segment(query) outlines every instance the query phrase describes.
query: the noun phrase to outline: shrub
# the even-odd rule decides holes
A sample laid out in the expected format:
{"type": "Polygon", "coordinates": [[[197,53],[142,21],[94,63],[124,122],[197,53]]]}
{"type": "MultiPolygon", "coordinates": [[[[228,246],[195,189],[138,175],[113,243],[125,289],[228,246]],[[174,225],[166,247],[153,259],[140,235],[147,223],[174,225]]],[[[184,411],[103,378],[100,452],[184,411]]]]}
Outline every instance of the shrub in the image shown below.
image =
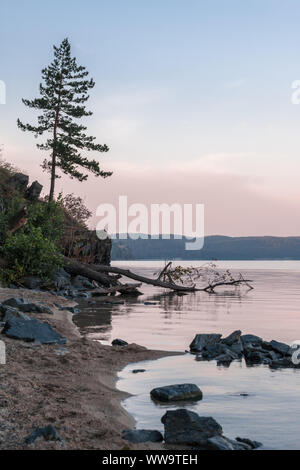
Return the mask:
{"type": "Polygon", "coordinates": [[[23,277],[31,275],[36,275],[46,279],[50,278],[56,268],[61,266],[61,256],[58,246],[64,230],[64,215],[63,210],[60,204],[54,201],[49,203],[39,202],[31,204],[28,208],[28,218],[27,223],[13,235],[7,233],[7,223],[10,217],[24,206],[24,200],[17,196],[10,201],[10,204],[5,213],[0,215],[0,237],[2,237],[2,245],[0,249],[0,254],[4,261],[7,267],[3,268],[0,273],[0,278],[2,282],[6,284],[21,281],[23,277]]]}
{"type": "Polygon", "coordinates": [[[44,237],[41,227],[31,227],[26,234],[22,229],[14,235],[9,235],[1,249],[2,255],[7,265],[7,268],[2,268],[1,275],[2,281],[6,283],[15,282],[19,281],[22,277],[30,275],[37,275],[44,279],[50,278],[56,268],[61,266],[61,256],[58,252],[56,244],[49,239],[44,237]]]}

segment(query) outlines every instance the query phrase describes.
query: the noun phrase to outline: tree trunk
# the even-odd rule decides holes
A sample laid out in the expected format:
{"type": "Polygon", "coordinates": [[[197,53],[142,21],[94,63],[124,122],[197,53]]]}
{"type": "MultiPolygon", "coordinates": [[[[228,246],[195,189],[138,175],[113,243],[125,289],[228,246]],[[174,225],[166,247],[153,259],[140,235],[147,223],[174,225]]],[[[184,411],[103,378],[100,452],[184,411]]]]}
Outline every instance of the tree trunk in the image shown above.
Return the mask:
{"type": "Polygon", "coordinates": [[[88,279],[98,281],[102,286],[109,287],[113,285],[116,285],[117,281],[106,274],[100,273],[89,267],[89,265],[85,265],[74,260],[70,259],[66,257],[63,257],[64,268],[69,274],[74,275],[81,275],[88,278],[88,279]]]}

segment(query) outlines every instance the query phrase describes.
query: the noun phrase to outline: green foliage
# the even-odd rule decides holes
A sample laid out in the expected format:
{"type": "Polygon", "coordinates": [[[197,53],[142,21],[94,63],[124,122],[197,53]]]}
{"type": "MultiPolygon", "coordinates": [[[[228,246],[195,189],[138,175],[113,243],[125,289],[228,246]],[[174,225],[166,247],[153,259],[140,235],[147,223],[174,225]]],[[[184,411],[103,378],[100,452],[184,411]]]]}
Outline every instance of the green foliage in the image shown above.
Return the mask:
{"type": "Polygon", "coordinates": [[[27,224],[24,228],[25,233],[28,233],[32,228],[36,227],[40,228],[43,236],[48,239],[55,243],[59,242],[63,234],[64,226],[64,216],[62,208],[60,203],[52,200],[47,203],[43,202],[38,202],[31,205],[28,210],[29,215],[27,224]]]}
{"type": "Polygon", "coordinates": [[[45,279],[49,278],[55,269],[61,265],[61,257],[54,242],[44,237],[41,227],[32,227],[27,232],[20,230],[17,234],[8,236],[5,243],[1,249],[2,255],[6,262],[8,267],[2,270],[1,275],[2,281],[7,283],[19,281],[22,277],[30,275],[36,275],[45,279]]]}
{"type": "Polygon", "coordinates": [[[61,265],[61,257],[58,246],[60,240],[63,234],[64,226],[64,215],[62,207],[60,203],[53,201],[48,203],[42,202],[33,203],[28,208],[28,220],[26,225],[12,235],[7,233],[7,223],[10,217],[24,206],[24,200],[20,197],[15,196],[11,201],[4,214],[0,214],[0,230],[2,230],[2,245],[0,249],[0,255],[8,266],[0,271],[0,280],[5,284],[21,281],[24,276],[35,275],[45,279],[50,278],[54,270],[61,265]]]}
{"type": "Polygon", "coordinates": [[[24,197],[17,193],[15,195],[8,198],[9,199],[2,198],[4,199],[3,204],[4,205],[3,209],[0,213],[0,244],[4,243],[8,227],[8,222],[11,217],[18,212],[24,207],[25,201],[24,197]]]}
{"type": "Polygon", "coordinates": [[[89,159],[81,152],[88,151],[105,152],[109,150],[107,146],[95,143],[96,138],[85,133],[87,129],[84,125],[78,123],[77,120],[92,115],[92,112],[86,110],[85,102],[89,99],[88,91],[96,85],[93,79],[86,78],[89,74],[85,67],[77,65],[76,58],[71,58],[71,47],[68,39],[64,39],[59,47],[54,46],[54,60],[50,65],[42,70],[42,77],[43,83],[40,84],[40,97],[32,100],[23,99],[23,103],[28,107],[43,112],[39,115],[37,125],[24,124],[18,119],[18,127],[23,131],[33,132],[36,138],[46,133],[47,137],[45,141],[37,144],[38,149],[50,152],[50,158],[43,161],[42,168],[51,173],[51,186],[49,200],[53,199],[55,177],[58,177],[56,169],[60,169],[64,173],[80,181],[87,180],[87,175],[83,173],[82,169],[90,171],[96,175],[105,178],[113,173],[101,170],[98,161],[89,159]]]}

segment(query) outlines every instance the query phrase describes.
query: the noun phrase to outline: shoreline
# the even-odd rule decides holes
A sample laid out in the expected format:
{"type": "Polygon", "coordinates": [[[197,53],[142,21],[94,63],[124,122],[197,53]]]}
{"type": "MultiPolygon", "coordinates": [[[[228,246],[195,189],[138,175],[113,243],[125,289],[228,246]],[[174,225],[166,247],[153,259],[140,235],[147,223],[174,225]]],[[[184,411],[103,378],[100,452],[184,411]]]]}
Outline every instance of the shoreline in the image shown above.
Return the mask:
{"type": "Polygon", "coordinates": [[[0,302],[12,297],[23,297],[33,302],[42,303],[50,307],[54,314],[38,313],[29,313],[29,316],[47,322],[68,339],[66,345],[61,346],[56,344],[39,345],[9,338],[2,334],[0,338],[6,343],[7,363],[0,366],[0,416],[4,422],[0,426],[0,449],[20,450],[27,449],[49,449],[60,450],[63,446],[58,442],[39,439],[33,444],[26,444],[25,439],[36,428],[52,424],[64,441],[64,449],[120,450],[124,448],[137,449],[163,449],[162,444],[158,443],[133,444],[122,439],[122,430],[134,428],[135,420],[122,405],[122,401],[130,395],[117,389],[118,374],[127,364],[182,354],[177,352],[150,350],[135,344],[122,347],[104,345],[81,336],[77,327],[72,320],[73,314],[67,311],[60,311],[54,304],[71,307],[77,303],[52,294],[24,289],[8,289],[0,288],[0,302]]]}

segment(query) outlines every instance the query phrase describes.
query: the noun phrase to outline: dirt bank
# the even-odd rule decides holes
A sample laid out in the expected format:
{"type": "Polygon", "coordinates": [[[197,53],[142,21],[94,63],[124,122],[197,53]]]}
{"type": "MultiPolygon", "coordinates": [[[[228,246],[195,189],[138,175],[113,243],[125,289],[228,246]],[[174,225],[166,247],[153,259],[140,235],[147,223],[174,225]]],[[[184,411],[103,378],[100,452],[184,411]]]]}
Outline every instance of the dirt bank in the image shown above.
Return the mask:
{"type": "MultiPolygon", "coordinates": [[[[11,297],[23,297],[35,302],[42,302],[50,307],[54,311],[54,315],[46,314],[28,314],[51,324],[56,330],[67,338],[67,346],[51,345],[38,345],[10,339],[1,334],[0,339],[6,343],[7,359],[6,365],[0,365],[0,449],[62,449],[60,443],[38,439],[35,444],[27,445],[24,440],[35,428],[52,424],[65,442],[65,449],[99,449],[106,450],[121,449],[128,445],[121,437],[122,430],[134,427],[133,420],[121,406],[121,401],[128,395],[115,389],[117,374],[128,363],[157,358],[174,354],[162,351],[152,351],[134,344],[122,348],[106,346],[96,342],[81,338],[72,320],[71,314],[66,311],[59,311],[54,305],[70,306],[74,303],[47,293],[42,293],[26,290],[0,289],[0,302],[11,297]]],[[[160,448],[154,444],[129,445],[131,449],[160,448]]]]}

